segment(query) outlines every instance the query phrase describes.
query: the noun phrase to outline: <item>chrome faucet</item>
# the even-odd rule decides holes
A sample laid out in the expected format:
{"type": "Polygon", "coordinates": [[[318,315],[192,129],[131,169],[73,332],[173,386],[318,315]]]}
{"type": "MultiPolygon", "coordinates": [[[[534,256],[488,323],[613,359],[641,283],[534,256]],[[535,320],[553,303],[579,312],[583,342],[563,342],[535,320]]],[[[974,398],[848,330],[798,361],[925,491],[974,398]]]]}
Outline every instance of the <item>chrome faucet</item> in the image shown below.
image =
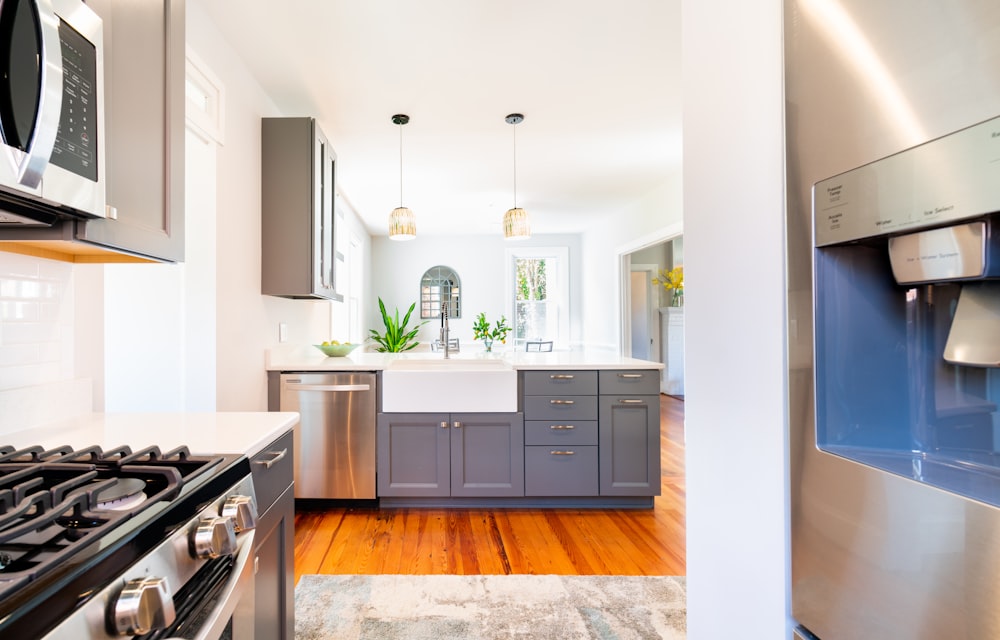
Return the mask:
{"type": "Polygon", "coordinates": [[[440,337],[439,339],[442,346],[445,360],[450,358],[449,341],[448,310],[448,306],[447,301],[443,301],[441,305],[441,322],[440,337]]]}

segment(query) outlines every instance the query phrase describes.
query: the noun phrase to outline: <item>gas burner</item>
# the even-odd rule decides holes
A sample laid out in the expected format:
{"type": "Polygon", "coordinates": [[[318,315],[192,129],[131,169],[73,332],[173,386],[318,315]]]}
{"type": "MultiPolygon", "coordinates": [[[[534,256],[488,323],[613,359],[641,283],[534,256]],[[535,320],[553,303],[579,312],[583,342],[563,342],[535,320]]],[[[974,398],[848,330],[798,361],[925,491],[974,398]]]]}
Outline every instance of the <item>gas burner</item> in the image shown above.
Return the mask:
{"type": "Polygon", "coordinates": [[[128,511],[143,503],[147,498],[145,493],[146,483],[142,480],[135,478],[119,478],[113,485],[99,494],[98,502],[93,510],[98,511],[128,511]]]}

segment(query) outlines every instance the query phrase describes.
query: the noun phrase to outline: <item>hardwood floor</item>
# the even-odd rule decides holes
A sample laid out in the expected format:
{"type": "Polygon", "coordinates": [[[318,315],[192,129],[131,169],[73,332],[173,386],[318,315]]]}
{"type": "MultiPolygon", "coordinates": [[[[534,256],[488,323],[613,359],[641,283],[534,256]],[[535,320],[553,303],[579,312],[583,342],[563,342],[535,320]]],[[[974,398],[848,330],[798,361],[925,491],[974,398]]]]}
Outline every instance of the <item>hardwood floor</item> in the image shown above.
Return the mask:
{"type": "Polygon", "coordinates": [[[304,574],[551,574],[570,575],[686,575],[684,443],[683,439],[684,401],[661,394],[661,495],[655,498],[653,510],[415,509],[336,508],[319,511],[297,511],[295,519],[295,579],[304,574]]]}

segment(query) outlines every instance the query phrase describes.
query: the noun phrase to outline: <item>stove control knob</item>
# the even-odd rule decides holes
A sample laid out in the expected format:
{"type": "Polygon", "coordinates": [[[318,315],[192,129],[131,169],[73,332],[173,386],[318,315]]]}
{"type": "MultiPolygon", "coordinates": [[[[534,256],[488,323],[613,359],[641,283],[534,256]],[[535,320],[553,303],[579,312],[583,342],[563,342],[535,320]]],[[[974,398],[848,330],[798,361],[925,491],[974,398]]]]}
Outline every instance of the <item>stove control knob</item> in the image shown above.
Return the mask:
{"type": "Polygon", "coordinates": [[[224,517],[229,517],[234,520],[235,528],[237,533],[254,529],[256,526],[258,513],[252,496],[235,495],[228,498],[222,507],[221,514],[224,517]]]}
{"type": "Polygon", "coordinates": [[[232,518],[224,517],[209,517],[201,520],[191,536],[190,541],[190,549],[193,557],[207,559],[212,559],[233,554],[237,551],[235,527],[232,518]]]}
{"type": "Polygon", "coordinates": [[[140,635],[166,628],[174,622],[176,616],[174,604],[166,578],[148,577],[128,581],[118,597],[111,611],[111,630],[119,635],[140,635]]]}

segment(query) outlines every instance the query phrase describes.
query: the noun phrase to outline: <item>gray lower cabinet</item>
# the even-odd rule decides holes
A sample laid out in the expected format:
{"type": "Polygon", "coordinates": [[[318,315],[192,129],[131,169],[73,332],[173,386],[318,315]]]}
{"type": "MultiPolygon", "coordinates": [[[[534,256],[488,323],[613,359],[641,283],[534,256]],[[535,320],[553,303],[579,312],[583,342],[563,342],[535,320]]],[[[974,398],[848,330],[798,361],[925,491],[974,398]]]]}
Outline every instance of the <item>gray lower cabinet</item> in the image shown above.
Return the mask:
{"type": "Polygon", "coordinates": [[[256,638],[290,640],[294,639],[294,509],[292,432],[290,431],[265,448],[251,460],[251,465],[259,514],[255,537],[254,629],[256,638]]]}
{"type": "Polygon", "coordinates": [[[603,370],[599,371],[551,370],[547,371],[525,371],[523,378],[523,408],[525,419],[525,495],[540,497],[578,496],[652,496],[660,494],[659,370],[603,370]]]}
{"type": "Polygon", "coordinates": [[[516,497],[524,496],[524,426],[522,413],[459,413],[407,414],[381,413],[377,420],[377,492],[380,497],[516,497]]]}
{"type": "Polygon", "coordinates": [[[525,494],[532,497],[595,496],[599,495],[598,410],[598,379],[596,371],[526,371],[524,375],[525,455],[525,494]]]}
{"type": "Polygon", "coordinates": [[[600,495],[605,496],[651,496],[660,494],[660,450],[659,395],[627,395],[615,394],[600,396],[599,419],[599,439],[600,495]]]}

